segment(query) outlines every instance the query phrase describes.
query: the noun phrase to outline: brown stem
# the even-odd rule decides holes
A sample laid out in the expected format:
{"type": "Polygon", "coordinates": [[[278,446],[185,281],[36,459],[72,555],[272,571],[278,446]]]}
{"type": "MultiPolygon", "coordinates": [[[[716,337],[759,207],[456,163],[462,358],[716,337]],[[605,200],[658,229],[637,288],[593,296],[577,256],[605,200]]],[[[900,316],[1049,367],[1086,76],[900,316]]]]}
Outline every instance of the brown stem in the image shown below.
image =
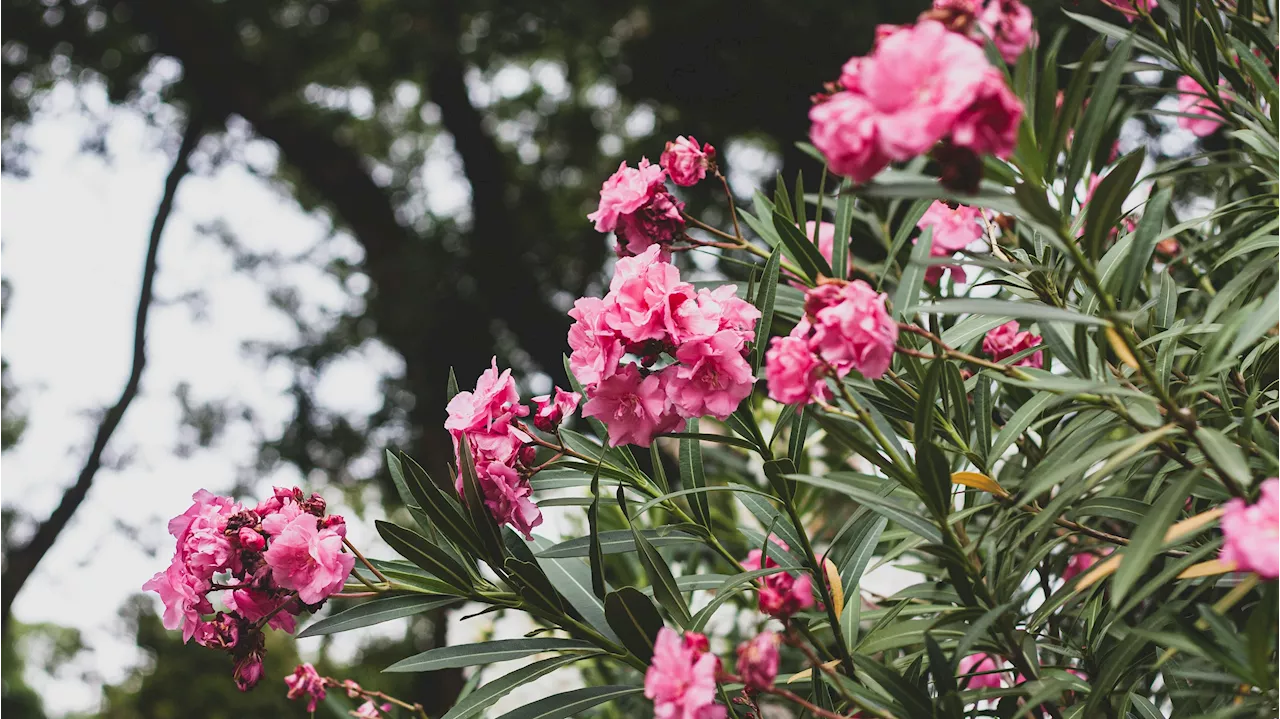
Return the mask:
{"type": "Polygon", "coordinates": [[[727,182],[727,178],[724,177],[717,168],[715,172],[716,176],[721,182],[724,189],[729,207],[735,234],[739,243],[744,244],[747,242],[741,232],[737,216],[736,208],[732,192],[727,182]]]}
{"type": "Polygon", "coordinates": [[[75,483],[65,491],[58,506],[37,528],[31,539],[24,545],[8,553],[3,574],[0,578],[0,626],[6,630],[14,600],[83,502],[92,486],[109,442],[139,390],[146,359],[145,341],[149,309],[153,299],[153,287],[158,268],[158,253],[160,240],[171,213],[178,186],[189,170],[188,161],[203,134],[205,125],[201,117],[193,113],[184,131],[182,141],[165,183],[161,198],[151,227],[134,325],[133,358],[129,376],[118,400],[102,417],[90,452],[75,483]]]}
{"type": "Polygon", "coordinates": [[[389,703],[414,712],[422,719],[427,719],[427,715],[423,706],[418,703],[411,704],[380,691],[370,691],[356,685],[349,686],[331,677],[322,677],[322,681],[328,688],[339,689],[347,692],[349,696],[353,693],[367,700],[377,700],[389,703]]]}
{"type": "Polygon", "coordinates": [[[390,588],[391,582],[373,565],[364,556],[344,535],[343,543],[354,555],[358,560],[362,563],[377,577],[379,581],[387,585],[387,588],[390,588]]]}

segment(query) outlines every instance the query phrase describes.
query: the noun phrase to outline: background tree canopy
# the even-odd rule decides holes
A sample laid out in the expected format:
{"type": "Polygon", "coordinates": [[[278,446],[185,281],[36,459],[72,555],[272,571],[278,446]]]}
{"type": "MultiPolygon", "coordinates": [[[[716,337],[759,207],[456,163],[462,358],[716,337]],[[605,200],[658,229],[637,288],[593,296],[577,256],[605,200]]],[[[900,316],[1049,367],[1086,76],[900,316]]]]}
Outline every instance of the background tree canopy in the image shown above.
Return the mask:
{"type": "MultiPolygon", "coordinates": [[[[564,380],[561,360],[571,300],[599,288],[610,245],[586,220],[601,182],[624,157],[658,156],[665,141],[683,133],[716,144],[738,194],[818,165],[798,150],[769,138],[804,138],[809,98],[845,59],[868,49],[876,24],[910,22],[927,3],[763,1],[743,4],[626,2],[390,2],[375,0],[6,0],[3,11],[3,172],[22,177],[32,157],[25,138],[51,88],[106,89],[112,103],[139,111],[171,140],[176,186],[190,156],[195,172],[234,162],[262,172],[242,151],[246,135],[269,140],[280,152],[270,178],[304,208],[321,210],[359,245],[362,256],[346,260],[319,252],[291,255],[251,250],[217,222],[204,229],[236,255],[237,268],[271,286],[273,304],[297,326],[302,342],[261,343],[252,350],[292,367],[294,414],[283,430],[264,438],[257,463],[240,479],[245,486],[285,463],[311,482],[342,490],[358,511],[368,482],[391,489],[376,457],[388,446],[402,448],[436,471],[451,457],[442,424],[449,367],[469,381],[495,356],[539,389],[564,380]],[[385,377],[380,407],[367,417],[336,411],[316,396],[316,376],[333,361],[367,343],[381,343],[402,359],[402,371],[385,377]],[[303,290],[264,270],[317,261],[351,293],[351,310],[319,318],[300,311],[303,290]]],[[[106,716],[185,716],[209,703],[205,691],[173,691],[184,677],[209,675],[185,665],[185,651],[161,635],[144,607],[132,607],[139,644],[155,657],[154,665],[106,694],[106,716]]],[[[55,539],[84,496],[70,491],[60,521],[5,511],[6,660],[17,629],[7,620],[13,596],[44,553],[18,534],[55,539]]],[[[202,403],[178,388],[176,396],[196,446],[207,446],[231,423],[252,419],[236,396],[202,403]]],[[[412,678],[428,684],[400,691],[446,708],[461,684],[457,673],[412,678]]],[[[6,370],[4,447],[19,442],[24,419],[6,370]]],[[[22,714],[38,711],[5,661],[5,709],[25,701],[22,714]]],[[[444,621],[423,621],[404,642],[441,643],[444,621]]],[[[105,127],[83,139],[85,151],[109,154],[105,127]]],[[[1036,8],[1042,37],[1049,37],[1061,19],[1044,6],[1036,8]]],[[[1090,39],[1076,29],[1059,56],[1066,59],[1090,39]]],[[[244,707],[248,713],[289,711],[273,703],[244,707]]]]}

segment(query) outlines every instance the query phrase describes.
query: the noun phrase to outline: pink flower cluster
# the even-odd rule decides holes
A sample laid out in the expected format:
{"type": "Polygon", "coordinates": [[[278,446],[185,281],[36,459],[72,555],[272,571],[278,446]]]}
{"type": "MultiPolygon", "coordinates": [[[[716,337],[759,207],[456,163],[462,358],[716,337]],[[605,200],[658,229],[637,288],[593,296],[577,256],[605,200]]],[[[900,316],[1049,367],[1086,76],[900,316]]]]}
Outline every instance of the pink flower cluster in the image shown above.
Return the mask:
{"type": "MultiPolygon", "coordinates": [[[[917,226],[922,230],[932,227],[932,236],[930,253],[931,257],[949,257],[960,251],[964,250],[983,237],[984,229],[981,223],[981,209],[960,204],[953,208],[942,201],[934,201],[921,218],[917,226]]],[[[928,283],[935,284],[940,280],[944,270],[949,270],[954,281],[963,283],[966,279],[966,272],[959,266],[930,265],[926,271],[925,278],[928,283]]]]}
{"type": "Polygon", "coordinates": [[[260,681],[264,651],[263,624],[292,633],[297,614],[316,610],[327,597],[341,589],[355,561],[343,548],[346,526],[341,515],[326,515],[326,502],[316,494],[306,499],[300,489],[276,488],[273,496],[251,509],[202,489],[194,495],[192,506],[169,522],[168,529],[176,539],[176,551],[169,567],[143,585],[143,589],[157,592],[165,606],[163,625],[168,629],[182,629],[184,642],[194,637],[199,644],[229,652],[236,658],[235,680],[243,691],[260,681]],[[210,597],[214,591],[224,591],[222,599],[227,611],[215,613],[210,597]]]}
{"type": "Polygon", "coordinates": [[[1262,483],[1258,502],[1248,506],[1242,498],[1231,499],[1225,506],[1225,512],[1220,523],[1226,540],[1219,557],[1223,560],[1234,563],[1237,569],[1253,572],[1265,579],[1275,579],[1280,577],[1280,479],[1271,478],[1262,483]]]}
{"type": "Polygon", "coordinates": [[[708,170],[715,168],[716,150],[708,143],[699,148],[696,138],[680,136],[674,141],[667,143],[665,149],[660,158],[660,165],[678,186],[692,186],[704,179],[708,170]]]}
{"type": "MultiPolygon", "coordinates": [[[[794,576],[787,571],[763,576],[758,592],[758,607],[761,612],[784,621],[796,613],[813,607],[815,603],[809,575],[804,573],[794,576]]],[[[774,568],[780,566],[777,562],[757,549],[752,549],[742,564],[743,570],[753,571],[763,568],[774,568]]],[[[775,538],[770,540],[785,550],[789,550],[788,544],[775,538]]]]}
{"type": "MultiPolygon", "coordinates": [[[[536,449],[533,438],[518,420],[529,414],[529,408],[521,404],[518,390],[509,369],[499,372],[495,358],[479,378],[474,391],[459,392],[448,402],[445,426],[453,439],[455,451],[461,462],[461,442],[465,435],[472,456],[480,489],[488,509],[499,524],[508,524],[530,539],[532,529],[542,523],[541,512],[531,498],[532,490],[527,478],[535,471],[532,466],[536,449]]],[[[562,421],[576,410],[580,395],[555,388],[554,394],[534,398],[537,409],[533,424],[544,431],[554,432],[562,421]]],[[[465,497],[462,472],[458,472],[456,488],[460,496],[465,497]]]]}
{"type": "Polygon", "coordinates": [[[755,377],[744,355],[760,313],[754,306],[736,297],[733,285],[699,290],[681,280],[678,268],[662,260],[658,246],[651,246],[637,256],[620,259],[605,298],[580,298],[569,313],[575,321],[568,333],[571,371],[584,386],[588,398],[583,411],[584,416],[597,418],[608,426],[610,446],[632,443],[648,447],[655,435],[679,430],[687,419],[710,415],[723,420],[751,393],[755,377]]]}
{"type": "Polygon", "coordinates": [[[654,701],[654,719],[725,719],[727,708],[716,703],[716,679],[720,666],[719,658],[708,652],[708,641],[704,635],[688,632],[682,635],[664,626],[656,637],[653,658],[645,676],[645,696],[654,701]]]}
{"type": "MultiPolygon", "coordinates": [[[[654,244],[661,246],[665,254],[668,245],[683,236],[685,222],[681,213],[685,205],[668,192],[664,182],[668,172],[660,166],[650,164],[647,159],[642,158],[637,168],[631,168],[623,161],[616,172],[605,181],[602,187],[598,209],[587,216],[599,232],[617,232],[619,256],[638,255],[654,244]]],[[[691,175],[682,174],[680,179],[688,179],[691,175]]]]}
{"type": "Polygon", "coordinates": [[[979,43],[935,20],[923,19],[912,27],[880,27],[872,55],[852,58],[843,68],[838,90],[810,108],[811,141],[824,154],[832,171],[862,183],[868,181],[888,165],[926,153],[943,139],[967,156],[990,154],[1006,158],[1014,149],[1023,109],[1000,70],[991,65],[979,43]]]}
{"type": "Polygon", "coordinates": [[[899,330],[886,308],[886,295],[876,292],[864,281],[854,280],[846,283],[836,282],[825,283],[808,291],[805,298],[805,315],[788,337],[774,337],[766,356],[766,374],[770,397],[784,403],[806,403],[829,398],[830,394],[825,382],[828,372],[833,371],[837,378],[843,378],[854,368],[871,380],[882,376],[891,363],[899,330]]]}
{"type": "MultiPolygon", "coordinates": [[[[1041,343],[1043,338],[1028,331],[1019,331],[1019,326],[1016,320],[1012,320],[989,332],[983,339],[983,351],[997,361],[1005,359],[1041,343]]],[[[1036,368],[1043,368],[1043,351],[1037,351],[1013,363],[1017,366],[1024,366],[1036,368]]]]}
{"type": "Polygon", "coordinates": [[[356,710],[349,712],[351,716],[361,719],[380,719],[391,711],[392,705],[388,703],[377,704],[370,696],[382,696],[365,691],[355,680],[347,679],[342,682],[320,675],[311,663],[305,663],[297,666],[292,674],[288,675],[284,680],[288,688],[287,696],[291,701],[306,697],[308,713],[314,713],[319,702],[325,699],[329,687],[341,687],[351,699],[367,698],[356,710]]]}
{"type": "MultiPolygon", "coordinates": [[[[1177,78],[1176,87],[1179,94],[1177,124],[1182,128],[1190,131],[1198,137],[1203,137],[1213,134],[1222,124],[1222,120],[1215,110],[1215,106],[1199,83],[1192,77],[1184,75],[1177,78]]],[[[1226,87],[1226,80],[1219,80],[1220,87],[1226,87]]]]}
{"type": "Polygon", "coordinates": [[[758,690],[771,686],[778,672],[780,661],[779,648],[780,638],[776,633],[765,631],[748,641],[740,644],[737,649],[736,669],[747,689],[758,690]]]}

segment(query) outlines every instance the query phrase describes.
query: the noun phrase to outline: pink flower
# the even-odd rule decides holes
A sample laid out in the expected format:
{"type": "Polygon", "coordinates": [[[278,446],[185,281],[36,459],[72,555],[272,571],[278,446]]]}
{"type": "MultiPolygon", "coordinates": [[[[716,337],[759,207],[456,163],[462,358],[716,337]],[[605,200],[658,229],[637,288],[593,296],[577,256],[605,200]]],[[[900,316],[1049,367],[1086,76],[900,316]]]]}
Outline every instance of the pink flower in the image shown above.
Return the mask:
{"type": "MultiPolygon", "coordinates": [[[[663,340],[676,333],[677,316],[673,311],[689,300],[694,300],[696,309],[696,293],[691,284],[680,282],[679,271],[674,265],[662,261],[658,248],[654,246],[635,256],[618,260],[607,297],[606,324],[626,340],[635,343],[651,340],[663,340]]],[[[683,326],[703,318],[686,315],[681,317],[683,326]]],[[[716,324],[708,322],[702,327],[708,335],[715,330],[716,324]]]]}
{"type": "Polygon", "coordinates": [[[707,338],[686,343],[677,350],[676,357],[680,364],[664,371],[671,373],[666,385],[668,399],[683,417],[699,417],[709,414],[722,421],[733,413],[744,398],[751,394],[755,379],[750,364],[742,357],[744,346],[742,337],[730,330],[723,330],[707,338]]]}
{"type": "Polygon", "coordinates": [[[861,66],[858,81],[864,95],[873,104],[874,121],[881,151],[892,160],[904,160],[926,151],[951,130],[956,118],[970,106],[990,66],[979,46],[935,21],[926,20],[880,40],[873,53],[861,66]]]}
{"type": "Polygon", "coordinates": [[[869,379],[879,378],[890,366],[899,330],[886,309],[886,295],[877,293],[863,280],[853,280],[839,289],[839,302],[821,308],[814,313],[813,325],[814,333],[808,345],[843,377],[853,367],[869,379]]]}
{"type": "MultiPolygon", "coordinates": [[[[765,577],[758,592],[758,607],[762,613],[784,620],[798,612],[813,607],[814,603],[810,577],[806,574],[794,576],[784,572],[765,577]]],[[[767,566],[771,566],[772,559],[766,561],[767,566]]]]}
{"type": "MultiPolygon", "coordinates": [[[[1018,331],[1018,322],[1013,320],[996,328],[988,333],[983,339],[983,352],[998,361],[1012,356],[1041,343],[1043,337],[1032,334],[1028,331],[1018,331]]],[[[1017,366],[1025,366],[1039,368],[1043,367],[1043,351],[1037,351],[1013,363],[1017,366]]]]}
{"type": "Polygon", "coordinates": [[[491,361],[491,367],[483,372],[478,381],[474,392],[461,391],[450,400],[446,408],[448,415],[444,427],[452,432],[490,431],[495,425],[505,425],[514,418],[528,415],[529,409],[521,404],[517,387],[509,369],[499,372],[495,356],[491,361]]]}
{"type": "Polygon", "coordinates": [[[331,594],[341,589],[354,563],[354,557],[342,551],[342,535],[337,529],[345,527],[318,529],[318,517],[302,513],[287,524],[263,555],[266,562],[271,568],[274,581],[283,588],[297,590],[300,601],[310,605],[319,603],[331,594]]]}
{"type": "Polygon", "coordinates": [[[348,713],[357,719],[379,719],[392,710],[392,704],[386,703],[379,706],[373,700],[366,700],[361,706],[348,713]]]}
{"type": "Polygon", "coordinates": [[[778,672],[780,660],[778,648],[780,639],[776,633],[765,631],[748,641],[740,644],[737,649],[736,669],[748,689],[760,689],[772,686],[778,672]]]}
{"type": "Polygon", "coordinates": [[[215,573],[229,569],[238,561],[238,555],[224,532],[229,517],[240,511],[241,507],[229,498],[217,496],[203,489],[193,495],[194,503],[181,515],[169,521],[168,529],[177,540],[177,556],[197,578],[206,580],[211,578],[215,573]]]}
{"type": "MultiPolygon", "coordinates": [[[[486,505],[498,524],[508,524],[519,531],[528,539],[532,539],[531,530],[541,524],[543,520],[540,510],[531,499],[532,489],[529,483],[514,469],[497,461],[477,466],[477,480],[486,505]]],[[[462,478],[460,474],[455,485],[459,493],[464,496],[462,478]]]]}
{"type": "Polygon", "coordinates": [[[233,677],[238,689],[243,692],[253,688],[263,677],[263,649],[258,648],[243,656],[236,664],[233,677]]]}
{"type": "Polygon", "coordinates": [[[618,224],[619,217],[637,212],[648,202],[652,191],[663,183],[664,171],[661,167],[650,164],[646,159],[642,159],[637,169],[628,167],[625,161],[621,163],[617,171],[603,183],[598,210],[588,215],[588,219],[593,221],[598,232],[613,232],[618,224]]]}
{"type": "Polygon", "coordinates": [[[280,534],[295,517],[306,513],[298,503],[291,501],[280,506],[278,510],[263,517],[261,524],[262,530],[270,537],[280,534]]]}
{"type": "Polygon", "coordinates": [[[982,29],[992,40],[1005,62],[1011,65],[1016,62],[1028,45],[1032,43],[1035,35],[1033,28],[1033,18],[1030,10],[1018,0],[989,0],[979,20],[982,29]]]}
{"type": "MultiPolygon", "coordinates": [[[[760,309],[736,296],[736,288],[732,285],[723,285],[712,290],[704,288],[699,290],[697,299],[699,310],[705,317],[718,318],[717,326],[712,332],[729,330],[737,334],[744,343],[753,341],[757,322],[761,317],[760,309]]],[[[691,326],[686,322],[683,326],[691,326]]]]}
{"type": "Polygon", "coordinates": [[[656,434],[674,431],[683,424],[683,420],[670,411],[662,373],[652,374],[642,377],[636,365],[628,364],[596,387],[583,409],[583,417],[595,417],[607,425],[610,447],[633,443],[647,448],[656,434]]]}
{"type": "Polygon", "coordinates": [[[1062,573],[1062,578],[1064,582],[1070,581],[1077,576],[1089,570],[1099,560],[1098,556],[1090,552],[1081,552],[1075,554],[1070,557],[1062,573]]]}
{"type": "Polygon", "coordinates": [[[616,173],[604,182],[598,210],[588,216],[599,232],[616,231],[620,239],[619,254],[624,256],[639,254],[653,244],[665,244],[682,235],[684,222],[681,212],[684,206],[667,191],[663,182],[666,173],[661,167],[652,165],[643,157],[636,169],[630,168],[623,162],[616,173]]]}
{"type": "Polygon", "coordinates": [[[687,641],[670,628],[664,627],[659,631],[655,644],[654,655],[645,677],[645,696],[654,701],[654,719],[724,719],[727,709],[716,703],[716,678],[719,662],[716,656],[701,650],[699,646],[706,638],[695,634],[695,641],[687,641]]]}
{"type": "MultiPolygon", "coordinates": [[[[827,259],[828,263],[834,264],[834,245],[835,225],[827,222],[823,222],[818,225],[817,242],[819,252],[827,259]]],[[[806,221],[805,232],[806,236],[812,238],[814,235],[814,221],[806,221]]],[[[852,264],[851,262],[846,265],[852,270],[852,264]]]]}
{"type": "Polygon", "coordinates": [[[1008,158],[1016,147],[1019,127],[1023,112],[1021,103],[1006,83],[1001,72],[989,66],[971,92],[971,103],[956,117],[951,129],[951,141],[955,146],[967,148],[978,154],[989,154],[1002,158],[1008,158]]]}
{"type": "Polygon", "coordinates": [[[260,551],[264,549],[266,544],[265,539],[262,534],[250,527],[245,526],[240,528],[237,534],[237,541],[242,549],[250,551],[260,551]]]}
{"type": "Polygon", "coordinates": [[[981,653],[968,655],[959,661],[958,672],[961,676],[979,672],[989,672],[967,678],[967,688],[974,689],[992,688],[996,689],[1005,686],[1005,681],[1002,673],[996,673],[1001,667],[998,659],[990,654],[981,653]]]}
{"type": "Polygon", "coordinates": [[[660,158],[660,165],[676,185],[687,186],[695,185],[706,176],[706,171],[714,165],[715,149],[708,143],[700,149],[695,138],[680,136],[673,142],[668,142],[660,158]]]}
{"type": "MultiPolygon", "coordinates": [[[[932,228],[932,235],[930,255],[934,257],[947,257],[965,249],[971,244],[982,238],[984,230],[979,221],[982,212],[977,208],[961,205],[953,209],[942,201],[934,201],[917,224],[920,229],[932,228]]],[[[966,276],[964,270],[958,266],[930,265],[926,271],[926,281],[936,284],[945,269],[949,268],[955,281],[964,282],[966,276]]]]}
{"type": "Polygon", "coordinates": [[[222,600],[229,611],[240,615],[250,622],[256,622],[270,615],[268,626],[291,634],[296,627],[296,616],[301,610],[296,600],[290,600],[284,609],[276,611],[284,600],[261,590],[250,588],[231,590],[222,595],[222,600]]]}
{"type": "Polygon", "coordinates": [[[307,712],[315,712],[317,703],[325,698],[326,693],[324,680],[311,663],[304,663],[297,666],[292,674],[286,677],[284,681],[288,687],[287,696],[291,701],[307,696],[307,712]]]}
{"type": "MultiPolygon", "coordinates": [[[[746,571],[754,571],[762,568],[761,561],[763,554],[762,550],[758,549],[753,549],[749,551],[746,559],[741,562],[742,568],[746,571]]],[[[770,534],[769,539],[772,543],[785,550],[789,551],[790,547],[786,542],[770,534]]],[[[776,562],[769,558],[770,563],[766,566],[777,566],[776,562]]]]}
{"type": "MultiPolygon", "coordinates": [[[[1199,137],[1207,136],[1215,132],[1222,124],[1221,117],[1213,112],[1214,105],[1209,99],[1205,91],[1196,80],[1189,76],[1183,75],[1177,79],[1176,88],[1179,93],[1178,112],[1188,116],[1180,116],[1176,119],[1178,125],[1199,137]]],[[[1225,86],[1225,81],[1220,81],[1220,86],[1225,86]]]]}
{"type": "Polygon", "coordinates": [[[554,401],[551,395],[540,395],[532,398],[536,408],[534,416],[534,425],[540,430],[547,432],[554,432],[564,418],[572,415],[576,410],[581,398],[579,393],[567,391],[554,387],[554,401]]]}
{"type": "Polygon", "coordinates": [[[233,616],[219,611],[214,620],[201,622],[197,628],[194,636],[199,645],[216,649],[230,650],[235,648],[239,643],[240,633],[239,621],[233,616]]]}
{"type": "Polygon", "coordinates": [[[1243,499],[1235,498],[1226,503],[1221,525],[1226,540],[1220,555],[1222,560],[1234,563],[1238,569],[1253,572],[1265,579],[1275,579],[1280,576],[1280,480],[1274,477],[1262,482],[1259,500],[1251,505],[1246,505],[1243,499]]]}
{"type": "Polygon", "coordinates": [[[817,398],[826,399],[831,394],[825,383],[825,369],[819,359],[809,348],[807,337],[807,323],[803,323],[796,328],[804,330],[798,336],[794,330],[790,336],[772,338],[770,347],[765,356],[766,374],[769,396],[776,401],[788,404],[797,403],[808,403],[817,398]]]}
{"type": "Polygon", "coordinates": [[[1158,6],[1158,0],[1101,0],[1104,4],[1123,14],[1127,21],[1132,23],[1140,16],[1139,9],[1144,13],[1150,15],[1158,6]]]}
{"type": "Polygon", "coordinates": [[[182,629],[184,643],[191,639],[200,623],[202,614],[212,613],[213,607],[204,594],[209,591],[209,582],[190,573],[178,557],[176,557],[167,569],[156,574],[142,586],[143,590],[158,592],[165,609],[162,619],[163,626],[168,630],[182,629]]]}
{"type": "MultiPolygon", "coordinates": [[[[867,182],[888,165],[890,158],[882,151],[877,126],[877,117],[874,106],[864,95],[848,91],[836,93],[826,100],[814,105],[808,114],[811,122],[810,140],[825,157],[832,172],[848,177],[859,183],[867,182]]],[[[842,81],[856,82],[847,71],[842,81]]]]}
{"type": "Polygon", "coordinates": [[[574,375],[585,387],[590,388],[612,375],[625,352],[620,334],[606,323],[605,312],[609,304],[598,298],[585,297],[577,300],[568,314],[575,320],[568,333],[568,342],[572,351],[570,358],[570,368],[574,375]]]}

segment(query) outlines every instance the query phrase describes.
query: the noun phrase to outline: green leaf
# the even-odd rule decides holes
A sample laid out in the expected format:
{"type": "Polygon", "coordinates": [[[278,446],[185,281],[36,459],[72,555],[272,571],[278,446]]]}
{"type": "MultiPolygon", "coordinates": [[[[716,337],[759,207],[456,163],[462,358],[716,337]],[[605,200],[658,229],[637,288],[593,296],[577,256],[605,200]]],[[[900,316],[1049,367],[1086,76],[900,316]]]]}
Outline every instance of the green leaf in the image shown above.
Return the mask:
{"type": "Polygon", "coordinates": [[[1199,476],[1199,472],[1189,472],[1174,485],[1162,491],[1147,517],[1138,525],[1128,545],[1120,550],[1121,561],[1112,578],[1111,602],[1113,607],[1119,607],[1132,586],[1143,574],[1164,543],[1164,536],[1177,517],[1191,488],[1199,476]]]}
{"type": "MultiPolygon", "coordinates": [[[[599,517],[600,499],[599,476],[600,463],[592,477],[590,489],[592,498],[588,513],[588,557],[592,588],[596,597],[603,598],[606,594],[607,589],[603,571],[603,554],[599,534],[599,517]]],[[[657,443],[653,443],[654,453],[653,457],[656,471],[661,471],[661,459],[656,450],[657,443]]]]}
{"type": "Polygon", "coordinates": [[[487,664],[518,659],[531,655],[549,651],[564,652],[598,652],[599,648],[588,642],[570,639],[546,637],[510,639],[435,648],[407,658],[387,667],[383,672],[422,672],[487,664]]]}
{"type": "Polygon", "coordinates": [[[781,566],[764,568],[733,575],[724,581],[714,592],[714,597],[699,612],[687,628],[691,631],[700,632],[704,630],[706,623],[720,606],[737,594],[737,589],[756,579],[789,570],[789,568],[781,566]]]}
{"type": "Polygon", "coordinates": [[[518,687],[531,683],[556,670],[592,655],[586,652],[579,654],[571,654],[547,658],[519,668],[488,682],[459,700],[441,719],[469,719],[479,714],[518,687]]]}
{"type": "Polygon", "coordinates": [[[1138,228],[1134,233],[1133,243],[1129,250],[1129,257],[1125,258],[1124,283],[1120,285],[1120,307],[1128,307],[1138,289],[1138,284],[1147,273],[1147,267],[1151,266],[1151,256],[1156,247],[1158,236],[1165,225],[1165,212],[1169,211],[1169,202],[1174,190],[1166,187],[1149,200],[1142,213],[1142,220],[1138,220],[1138,228]]]}
{"type": "Polygon", "coordinates": [[[657,634],[664,624],[661,616],[648,597],[633,587],[624,587],[608,594],[605,599],[605,615],[610,626],[620,639],[624,647],[638,658],[647,663],[652,659],[657,634]]]}
{"type": "Polygon", "coordinates": [[[831,268],[818,249],[790,219],[784,217],[775,210],[773,217],[774,226],[781,240],[783,249],[810,281],[815,281],[820,276],[831,276],[831,268]]]}
{"type": "Polygon", "coordinates": [[[834,225],[832,264],[833,277],[841,279],[848,277],[849,241],[853,219],[855,199],[851,186],[846,182],[840,185],[834,225]]]}
{"type": "Polygon", "coordinates": [[[431,573],[464,595],[471,591],[472,583],[466,571],[449,555],[420,534],[387,522],[376,520],[375,525],[379,534],[398,554],[431,573]]]}
{"type": "Polygon", "coordinates": [[[782,252],[780,248],[774,248],[765,264],[760,286],[755,303],[762,315],[757,323],[752,357],[753,370],[758,373],[767,349],[777,296],[782,252]]]}
{"type": "Polygon", "coordinates": [[[993,299],[944,299],[933,303],[916,306],[907,311],[915,313],[953,315],[964,314],[990,315],[1026,319],[1052,321],[1099,326],[1111,325],[1107,320],[1082,314],[1068,310],[1033,302],[1017,302],[993,299]]]}
{"type": "MultiPolygon", "coordinates": [[[[652,546],[668,546],[680,544],[697,544],[701,541],[695,536],[669,526],[656,529],[644,529],[639,531],[652,546]]],[[[630,530],[611,530],[598,533],[601,554],[606,555],[631,552],[635,551],[634,538],[630,530]]],[[[590,555],[591,537],[581,537],[562,542],[538,553],[537,557],[546,558],[584,557],[590,555]]]]}
{"type": "Polygon", "coordinates": [[[863,654],[854,654],[852,658],[858,669],[878,684],[896,701],[904,708],[907,716],[914,717],[932,717],[932,708],[927,692],[904,679],[901,674],[863,654]]]}
{"type": "Polygon", "coordinates": [[[467,435],[463,433],[459,445],[458,468],[463,481],[463,488],[465,499],[465,507],[470,515],[472,525],[479,536],[485,552],[484,556],[490,563],[501,564],[505,558],[504,546],[498,525],[490,513],[483,493],[481,489],[467,435]]]}
{"type": "Polygon", "coordinates": [[[832,475],[825,477],[795,474],[788,477],[793,480],[842,493],[856,500],[861,504],[932,543],[940,544],[943,538],[937,527],[922,518],[917,510],[904,507],[896,502],[868,491],[839,476],[832,475]]]}
{"type": "Polygon", "coordinates": [[[1035,395],[1018,409],[1005,425],[997,437],[993,446],[987,455],[987,465],[991,466],[1002,457],[1006,450],[1022,435],[1047,407],[1061,398],[1052,392],[1042,392],[1035,395]]]}
{"type": "MultiPolygon", "coordinates": [[[[1070,196],[1083,176],[1086,164],[1094,155],[1113,107],[1119,85],[1134,42],[1134,36],[1131,31],[1113,51],[1105,67],[1098,77],[1089,94],[1089,103],[1078,126],[1070,148],[1065,186],[1065,193],[1070,196]]],[[[1067,14],[1084,22],[1079,15],[1067,14]]]]}
{"type": "MultiPolygon", "coordinates": [[[[700,441],[695,437],[682,437],[679,442],[679,464],[682,489],[700,489],[706,487],[706,479],[703,464],[700,441]]],[[[690,496],[689,505],[695,520],[709,529],[711,525],[711,515],[706,492],[699,492],[690,496]]],[[[688,420],[688,432],[697,436],[698,426],[697,418],[688,420]]]]}
{"type": "Polygon", "coordinates": [[[435,529],[451,541],[470,550],[473,555],[480,556],[482,552],[480,538],[464,517],[461,508],[454,495],[444,493],[433,479],[411,458],[402,453],[398,458],[402,468],[408,470],[408,475],[403,475],[408,489],[417,501],[418,508],[434,522],[435,529]]]}
{"type": "MultiPolygon", "coordinates": [[[[538,556],[536,561],[551,584],[578,614],[591,626],[612,642],[620,640],[609,628],[602,599],[594,592],[592,567],[577,558],[565,558],[557,559],[538,556]]],[[[537,553],[552,546],[551,542],[545,538],[535,535],[532,541],[523,540],[533,553],[537,553]]],[[[606,584],[603,589],[608,589],[606,584]]]]}
{"type": "Polygon", "coordinates": [[[417,594],[412,594],[373,599],[349,608],[312,623],[296,636],[300,638],[333,634],[374,625],[392,620],[415,615],[455,603],[459,600],[455,597],[445,597],[417,594]]]}
{"type": "Polygon", "coordinates": [[[618,685],[588,687],[546,697],[503,715],[498,719],[563,719],[576,716],[598,705],[642,692],[644,688],[618,685]]]}
{"type": "Polygon", "coordinates": [[[459,387],[453,367],[450,367],[448,373],[446,391],[446,402],[451,399],[459,393],[459,387]]]}
{"type": "Polygon", "coordinates": [[[917,239],[908,264],[903,268],[901,278],[893,297],[895,317],[903,320],[913,314],[919,298],[928,264],[933,238],[933,227],[927,227],[917,239]]]}
{"type": "MultiPolygon", "coordinates": [[[[1111,231],[1116,228],[1123,212],[1123,204],[1131,193],[1134,182],[1145,158],[1145,150],[1139,150],[1123,157],[1116,164],[1101,180],[1086,207],[1086,222],[1083,243],[1087,256],[1095,260],[1101,257],[1103,246],[1111,231]]],[[[1151,238],[1155,237],[1157,231],[1152,231],[1151,238]]]]}
{"type": "Polygon", "coordinates": [[[635,526],[627,510],[625,497],[620,489],[618,495],[618,502],[624,516],[630,526],[635,546],[646,575],[653,590],[655,599],[666,609],[679,626],[687,628],[691,619],[688,607],[665,560],[635,526]]]}
{"type": "Polygon", "coordinates": [[[1247,487],[1252,484],[1252,479],[1247,462],[1240,448],[1219,431],[1209,427],[1202,426],[1196,429],[1196,438],[1203,446],[1210,459],[1232,479],[1242,486],[1247,487]]]}

